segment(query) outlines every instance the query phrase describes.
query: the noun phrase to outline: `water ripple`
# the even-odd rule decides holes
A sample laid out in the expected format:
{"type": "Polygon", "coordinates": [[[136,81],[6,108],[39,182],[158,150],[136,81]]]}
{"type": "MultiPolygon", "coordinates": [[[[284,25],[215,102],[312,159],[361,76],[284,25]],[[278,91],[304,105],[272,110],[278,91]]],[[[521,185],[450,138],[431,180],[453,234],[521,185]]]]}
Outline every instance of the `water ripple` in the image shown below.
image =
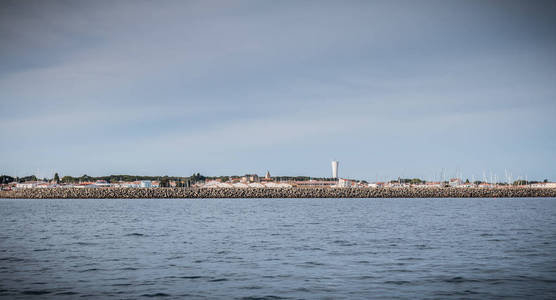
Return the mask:
{"type": "Polygon", "coordinates": [[[367,299],[374,298],[397,299],[485,299],[490,298],[551,299],[556,293],[556,271],[554,260],[556,233],[556,199],[166,199],[0,200],[0,297],[8,299],[41,299],[76,298],[113,299],[162,298],[175,299],[367,299]]]}

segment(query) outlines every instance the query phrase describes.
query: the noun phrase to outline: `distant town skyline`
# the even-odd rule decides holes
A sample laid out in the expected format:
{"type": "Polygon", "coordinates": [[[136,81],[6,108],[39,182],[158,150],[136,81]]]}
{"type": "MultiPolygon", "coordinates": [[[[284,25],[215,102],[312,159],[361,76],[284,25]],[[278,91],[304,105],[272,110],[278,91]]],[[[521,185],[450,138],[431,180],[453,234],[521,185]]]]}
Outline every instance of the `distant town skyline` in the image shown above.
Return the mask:
{"type": "Polygon", "coordinates": [[[270,173],[274,176],[294,176],[331,177],[331,160],[339,160],[339,177],[376,181],[400,177],[430,179],[456,176],[480,180],[486,174],[533,180],[556,179],[556,1],[309,1],[1,1],[0,6],[0,124],[1,130],[0,174],[16,176],[36,175],[51,178],[55,172],[69,176],[122,174],[188,176],[194,173],[210,176],[270,173]]]}

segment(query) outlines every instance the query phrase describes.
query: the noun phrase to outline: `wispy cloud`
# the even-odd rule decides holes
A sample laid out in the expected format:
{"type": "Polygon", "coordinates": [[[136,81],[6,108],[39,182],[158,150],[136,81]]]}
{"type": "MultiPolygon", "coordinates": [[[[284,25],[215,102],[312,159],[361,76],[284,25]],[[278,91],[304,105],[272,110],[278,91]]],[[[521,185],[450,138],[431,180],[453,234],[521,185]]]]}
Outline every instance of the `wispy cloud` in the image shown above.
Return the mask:
{"type": "Polygon", "coordinates": [[[370,173],[410,173],[425,168],[436,169],[457,163],[479,169],[484,164],[524,169],[526,165],[514,157],[538,157],[528,163],[533,173],[543,176],[556,168],[545,163],[554,144],[556,103],[555,98],[556,39],[554,33],[554,4],[540,1],[524,6],[520,1],[484,1],[455,3],[435,2],[271,2],[167,1],[160,3],[145,1],[94,2],[17,1],[0,4],[0,123],[7,146],[0,151],[0,165],[7,169],[59,168],[71,172],[130,172],[163,173],[201,170],[212,173],[246,171],[264,164],[277,170],[320,174],[320,162],[335,158],[342,160],[342,168],[354,176],[366,176],[370,173]],[[504,150],[489,162],[481,158],[484,153],[492,155],[504,150]]]}

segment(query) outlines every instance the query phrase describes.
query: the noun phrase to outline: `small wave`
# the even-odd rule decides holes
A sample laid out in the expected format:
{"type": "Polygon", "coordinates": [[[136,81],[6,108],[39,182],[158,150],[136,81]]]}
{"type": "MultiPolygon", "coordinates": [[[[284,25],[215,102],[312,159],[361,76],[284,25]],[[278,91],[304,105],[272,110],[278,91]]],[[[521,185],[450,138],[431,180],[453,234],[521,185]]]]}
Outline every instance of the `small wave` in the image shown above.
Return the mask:
{"type": "Polygon", "coordinates": [[[357,279],[362,280],[375,279],[380,278],[376,276],[366,275],[361,275],[363,276],[354,277],[357,279]]]}
{"type": "Polygon", "coordinates": [[[198,279],[205,278],[205,276],[181,276],[178,278],[185,279],[198,279]]]}
{"type": "Polygon", "coordinates": [[[397,260],[406,261],[419,261],[424,260],[423,258],[413,257],[408,257],[404,258],[400,258],[397,260]]]}
{"type": "Polygon", "coordinates": [[[111,286],[117,287],[130,286],[133,284],[129,283],[117,283],[115,284],[111,284],[111,286]]]}
{"type": "Polygon", "coordinates": [[[171,260],[180,259],[184,257],[185,256],[174,256],[172,257],[168,257],[167,260],[171,260]]]}
{"type": "Polygon", "coordinates": [[[404,273],[408,273],[415,272],[414,270],[404,269],[393,269],[388,271],[389,272],[393,272],[404,273]]]}
{"type": "Polygon", "coordinates": [[[322,266],[326,264],[323,263],[310,261],[308,262],[303,263],[306,265],[315,266],[322,266]]]}
{"type": "Polygon", "coordinates": [[[130,234],[125,234],[125,236],[133,236],[140,237],[145,236],[145,234],[139,233],[128,233],[130,234]]]}
{"type": "Polygon", "coordinates": [[[444,280],[444,282],[452,283],[456,283],[465,282],[466,280],[462,277],[456,276],[458,277],[455,277],[444,280]]]}
{"type": "Polygon", "coordinates": [[[218,282],[229,281],[229,279],[225,278],[219,278],[215,279],[209,280],[209,282],[218,282]]]}
{"type": "Polygon", "coordinates": [[[240,289],[251,290],[261,289],[264,287],[260,286],[243,286],[245,287],[240,287],[240,289]]]}
{"type": "Polygon", "coordinates": [[[245,300],[273,300],[284,299],[288,299],[281,297],[272,295],[269,295],[265,296],[249,296],[240,298],[240,299],[245,300]]]}
{"type": "Polygon", "coordinates": [[[442,280],[448,283],[456,283],[475,282],[479,282],[483,281],[485,282],[489,282],[492,284],[497,284],[498,281],[499,283],[499,279],[494,279],[496,278],[482,280],[466,278],[459,276],[458,276],[442,280]]]}
{"type": "Polygon", "coordinates": [[[356,243],[351,242],[344,240],[336,240],[332,242],[335,244],[337,244],[341,246],[354,246],[358,244],[356,243]]]}
{"type": "Polygon", "coordinates": [[[88,269],[79,271],[80,273],[89,272],[98,271],[101,269],[95,268],[92,268],[88,269]]]}
{"type": "Polygon", "coordinates": [[[85,246],[89,246],[96,245],[96,243],[86,242],[76,242],[78,243],[73,243],[74,245],[85,246]]]}
{"type": "Polygon", "coordinates": [[[45,290],[29,290],[21,292],[21,294],[26,295],[42,295],[49,294],[52,292],[45,290]]]}
{"type": "Polygon", "coordinates": [[[398,281],[393,280],[389,281],[385,281],[384,283],[387,284],[391,284],[400,285],[408,284],[412,283],[409,281],[397,280],[398,281]]]}
{"type": "Polygon", "coordinates": [[[77,295],[80,293],[69,291],[65,291],[67,292],[59,292],[54,295],[77,295]]]}
{"type": "Polygon", "coordinates": [[[0,258],[0,261],[19,262],[21,262],[25,261],[25,259],[14,257],[2,257],[4,258],[0,258]]]}
{"type": "Polygon", "coordinates": [[[167,297],[171,296],[171,295],[164,293],[155,293],[151,294],[144,294],[140,296],[147,297],[167,297]]]}

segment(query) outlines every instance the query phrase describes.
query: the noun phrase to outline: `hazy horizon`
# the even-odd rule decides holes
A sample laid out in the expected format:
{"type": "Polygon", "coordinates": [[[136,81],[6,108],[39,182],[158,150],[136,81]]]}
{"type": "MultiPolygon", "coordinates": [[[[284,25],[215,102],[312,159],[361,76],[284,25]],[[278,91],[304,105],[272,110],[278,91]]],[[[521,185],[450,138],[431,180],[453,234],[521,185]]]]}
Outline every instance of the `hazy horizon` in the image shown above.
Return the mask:
{"type": "Polygon", "coordinates": [[[504,179],[506,169],[514,178],[556,181],[556,1],[160,1],[3,1],[0,5],[0,125],[2,129],[0,173],[15,176],[37,175],[51,178],[56,171],[62,176],[97,176],[117,174],[187,176],[197,172],[207,176],[257,174],[264,175],[268,169],[272,176],[304,175],[314,177],[330,177],[330,160],[340,160],[339,176],[372,181],[405,178],[435,179],[444,169],[447,179],[459,173],[465,178],[479,180],[493,172],[504,179]]]}

